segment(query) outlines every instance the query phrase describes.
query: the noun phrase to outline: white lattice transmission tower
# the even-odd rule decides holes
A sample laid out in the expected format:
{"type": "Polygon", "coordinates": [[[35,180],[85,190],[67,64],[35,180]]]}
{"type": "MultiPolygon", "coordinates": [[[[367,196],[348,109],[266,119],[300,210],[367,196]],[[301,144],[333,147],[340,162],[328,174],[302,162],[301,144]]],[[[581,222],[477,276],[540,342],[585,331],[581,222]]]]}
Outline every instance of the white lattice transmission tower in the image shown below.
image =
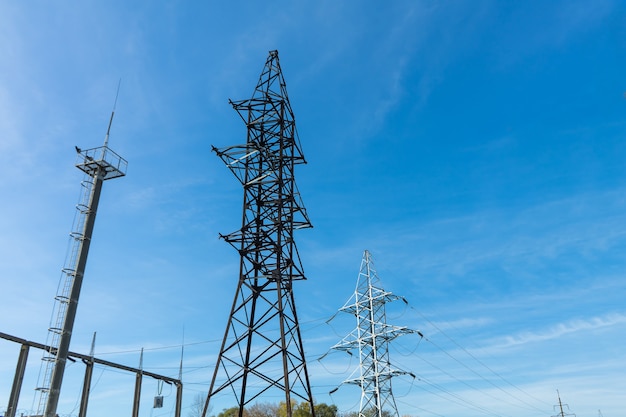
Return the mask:
{"type": "Polygon", "coordinates": [[[389,342],[401,335],[409,333],[420,333],[416,330],[386,324],[386,303],[402,298],[384,290],[381,286],[369,251],[365,250],[363,255],[355,293],[339,311],[355,315],[357,322],[356,328],[341,341],[331,348],[348,352],[358,351],[359,359],[359,367],[342,383],[358,385],[361,389],[361,395],[359,417],[380,417],[399,416],[392,392],[391,380],[395,376],[411,374],[409,372],[394,368],[390,362],[389,351],[389,342]]]}

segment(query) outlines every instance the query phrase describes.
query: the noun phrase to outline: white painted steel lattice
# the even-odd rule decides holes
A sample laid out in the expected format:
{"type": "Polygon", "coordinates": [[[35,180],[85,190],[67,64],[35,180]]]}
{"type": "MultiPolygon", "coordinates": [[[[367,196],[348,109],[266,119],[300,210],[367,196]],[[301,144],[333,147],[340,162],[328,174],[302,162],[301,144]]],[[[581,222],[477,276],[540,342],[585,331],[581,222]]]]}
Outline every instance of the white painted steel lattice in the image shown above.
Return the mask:
{"type": "Polygon", "coordinates": [[[361,396],[359,417],[390,417],[399,416],[392,392],[391,379],[395,376],[409,374],[392,366],[389,357],[388,344],[399,335],[420,332],[404,327],[393,326],[386,323],[386,303],[401,298],[381,288],[369,251],[366,250],[363,255],[355,293],[339,311],[355,315],[357,322],[357,327],[339,343],[331,348],[347,352],[358,351],[359,357],[359,368],[343,383],[358,385],[361,389],[361,396]]]}

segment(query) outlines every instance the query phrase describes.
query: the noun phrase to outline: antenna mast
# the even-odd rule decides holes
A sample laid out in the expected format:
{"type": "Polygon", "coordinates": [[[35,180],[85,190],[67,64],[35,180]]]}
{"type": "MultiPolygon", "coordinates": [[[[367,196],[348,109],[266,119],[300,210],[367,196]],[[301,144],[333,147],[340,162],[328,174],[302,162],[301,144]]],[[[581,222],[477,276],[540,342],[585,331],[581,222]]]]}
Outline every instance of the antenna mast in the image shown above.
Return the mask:
{"type": "Polygon", "coordinates": [[[398,416],[395,400],[392,393],[391,382],[392,377],[407,374],[414,376],[408,372],[393,368],[390,362],[388,347],[389,342],[401,335],[409,333],[421,333],[406,327],[391,326],[386,323],[386,303],[397,300],[401,298],[381,288],[369,251],[365,250],[363,256],[355,293],[339,311],[356,316],[357,320],[357,327],[339,343],[331,348],[350,353],[354,350],[359,350],[359,375],[346,380],[342,383],[358,385],[361,389],[361,397],[359,417],[371,417],[398,416]]]}
{"type": "Polygon", "coordinates": [[[105,137],[104,143],[104,147],[108,147],[109,137],[111,127],[114,116],[115,111],[120,88],[121,84],[121,79],[118,81],[118,85],[116,95],[114,102],[114,104],[110,118],[109,123],[105,137]]]}
{"type": "Polygon", "coordinates": [[[219,394],[232,394],[237,404],[239,417],[244,416],[244,407],[258,400],[262,395],[284,396],[288,417],[292,417],[292,398],[307,402],[314,417],[313,400],[308,376],[292,286],[294,280],[305,279],[299,255],[293,237],[295,229],[311,227],[294,180],[294,166],[305,162],[299,144],[293,115],[276,51],[271,51],[251,99],[230,102],[247,126],[247,143],[214,150],[241,183],[244,189],[242,226],[240,230],[220,236],[240,253],[240,263],[238,285],[202,416],[208,415],[209,403],[219,394]]]}
{"type": "Polygon", "coordinates": [[[124,176],[127,168],[127,161],[108,148],[108,141],[115,108],[114,104],[103,146],[85,150],[75,147],[79,158],[75,166],[84,172],[85,176],[81,184],[81,194],[70,238],[70,247],[57,291],[51,325],[48,332],[49,351],[45,351],[42,359],[43,379],[36,389],[40,392],[37,415],[41,415],[45,405],[44,417],[55,417],[74,323],[91,240],[102,187],[103,181],[124,176]]]}

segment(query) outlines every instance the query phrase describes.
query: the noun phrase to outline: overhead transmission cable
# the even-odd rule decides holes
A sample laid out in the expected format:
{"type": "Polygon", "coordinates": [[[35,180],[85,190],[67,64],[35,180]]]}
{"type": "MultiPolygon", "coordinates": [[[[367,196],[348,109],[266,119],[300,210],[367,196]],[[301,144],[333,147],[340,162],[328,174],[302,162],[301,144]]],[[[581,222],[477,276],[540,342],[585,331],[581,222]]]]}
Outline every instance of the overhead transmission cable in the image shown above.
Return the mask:
{"type": "Polygon", "coordinates": [[[445,415],[437,413],[433,411],[420,407],[408,402],[400,400],[397,400],[397,402],[408,406],[413,408],[433,415],[439,417],[446,417],[445,415]]]}
{"type": "MultiPolygon", "coordinates": [[[[431,339],[425,338],[427,342],[429,342],[436,347],[447,356],[484,381],[498,390],[521,403],[526,405],[530,407],[536,411],[542,412],[544,411],[522,400],[505,390],[501,387],[497,385],[470,367],[435,343],[431,339]]],[[[502,401],[507,403],[511,405],[517,405],[504,400],[504,399],[496,397],[490,394],[484,394],[496,400],[502,401]]]]}
{"type": "MultiPolygon", "coordinates": [[[[462,350],[477,362],[499,378],[506,383],[511,386],[533,399],[543,403],[548,405],[548,403],[540,399],[535,397],[511,382],[495,371],[458,343],[438,326],[430,320],[418,310],[411,305],[407,302],[407,303],[411,309],[418,313],[421,317],[434,327],[447,338],[459,348],[462,350]]],[[[461,332],[458,328],[457,331],[461,332]]],[[[451,327],[455,327],[453,326],[450,324],[451,327]]]]}
{"type": "MultiPolygon", "coordinates": [[[[407,300],[403,298],[406,304],[413,310],[448,339],[456,346],[478,363],[504,382],[522,393],[535,400],[545,403],[545,402],[533,396],[516,385],[506,379],[462,346],[438,326],[410,304],[407,300]]],[[[491,385],[507,395],[541,413],[545,413],[545,410],[542,410],[535,406],[505,390],[488,379],[481,375],[459,360],[429,339],[425,339],[458,363],[491,385]]]]}
{"type": "MultiPolygon", "coordinates": [[[[465,381],[460,379],[424,358],[420,356],[418,356],[420,359],[432,367],[441,372],[460,383],[473,390],[480,391],[486,396],[496,401],[506,402],[507,404],[519,407],[519,404],[512,403],[504,400],[493,395],[479,388],[472,385],[465,381]]],[[[533,410],[530,408],[522,407],[528,410],[533,410]]],[[[426,337],[423,338],[429,341],[426,337]]]]}
{"type": "Polygon", "coordinates": [[[486,408],[476,404],[454,393],[442,386],[438,384],[421,377],[417,377],[418,380],[426,384],[439,391],[443,392],[446,396],[440,393],[431,391],[422,386],[417,386],[423,390],[441,398],[447,401],[450,401],[458,405],[463,406],[467,406],[486,415],[489,415],[498,417],[502,417],[503,415],[492,411],[486,408]]]}

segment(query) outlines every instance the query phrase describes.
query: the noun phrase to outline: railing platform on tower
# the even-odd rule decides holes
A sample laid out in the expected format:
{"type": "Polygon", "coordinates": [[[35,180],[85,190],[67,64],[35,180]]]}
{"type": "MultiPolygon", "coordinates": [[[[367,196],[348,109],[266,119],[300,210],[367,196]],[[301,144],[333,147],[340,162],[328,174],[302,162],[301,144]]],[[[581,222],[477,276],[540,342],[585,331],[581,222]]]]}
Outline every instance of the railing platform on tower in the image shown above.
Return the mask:
{"type": "Polygon", "coordinates": [[[125,176],[128,162],[107,146],[93,148],[84,150],[78,149],[78,160],[75,166],[90,176],[92,176],[99,171],[102,173],[102,179],[106,180],[125,176]]]}

